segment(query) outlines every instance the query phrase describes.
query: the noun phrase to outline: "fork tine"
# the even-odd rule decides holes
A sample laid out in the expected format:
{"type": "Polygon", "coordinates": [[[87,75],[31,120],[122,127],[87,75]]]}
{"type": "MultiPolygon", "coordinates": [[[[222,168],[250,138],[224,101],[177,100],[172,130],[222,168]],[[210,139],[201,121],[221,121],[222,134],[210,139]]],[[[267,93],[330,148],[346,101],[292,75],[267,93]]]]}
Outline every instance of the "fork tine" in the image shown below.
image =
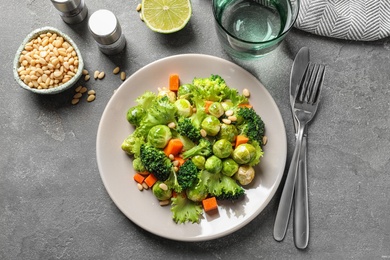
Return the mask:
{"type": "Polygon", "coordinates": [[[314,86],[315,88],[315,83],[319,67],[317,64],[313,64],[311,63],[310,65],[312,68],[310,76],[306,93],[304,100],[305,102],[310,103],[311,98],[312,96],[314,86]]]}
{"type": "Polygon", "coordinates": [[[315,82],[314,80],[312,90],[313,94],[310,96],[309,103],[313,104],[319,101],[321,90],[323,80],[325,72],[325,66],[320,64],[317,64],[318,69],[315,77],[315,82]]]}
{"type": "Polygon", "coordinates": [[[299,100],[301,102],[305,102],[311,104],[317,103],[319,97],[322,83],[324,76],[325,70],[325,66],[320,64],[316,64],[310,63],[307,67],[304,75],[298,88],[297,93],[296,100],[299,100]]]}
{"type": "Polygon", "coordinates": [[[296,95],[296,100],[303,101],[306,95],[308,87],[312,72],[312,65],[310,62],[307,67],[299,85],[298,88],[296,95]]]}

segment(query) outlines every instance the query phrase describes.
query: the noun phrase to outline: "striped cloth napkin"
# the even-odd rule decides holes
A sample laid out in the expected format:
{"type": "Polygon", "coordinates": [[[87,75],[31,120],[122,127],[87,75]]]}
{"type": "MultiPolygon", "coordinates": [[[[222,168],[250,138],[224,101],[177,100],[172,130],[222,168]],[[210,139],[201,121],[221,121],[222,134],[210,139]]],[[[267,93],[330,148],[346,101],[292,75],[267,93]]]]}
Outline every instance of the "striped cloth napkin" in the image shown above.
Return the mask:
{"type": "Polygon", "coordinates": [[[300,7],[300,11],[295,26],[299,29],[315,34],[343,39],[365,41],[372,41],[384,38],[390,36],[390,0],[301,0],[300,7]]]}

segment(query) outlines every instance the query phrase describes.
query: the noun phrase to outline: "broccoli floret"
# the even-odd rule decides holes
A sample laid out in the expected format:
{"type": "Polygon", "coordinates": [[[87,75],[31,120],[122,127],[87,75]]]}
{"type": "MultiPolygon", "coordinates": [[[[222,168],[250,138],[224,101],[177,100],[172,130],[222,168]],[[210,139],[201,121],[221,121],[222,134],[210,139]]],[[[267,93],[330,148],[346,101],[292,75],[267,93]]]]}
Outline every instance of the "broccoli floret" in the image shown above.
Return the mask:
{"type": "Polygon", "coordinates": [[[183,153],[183,158],[186,159],[192,157],[196,155],[201,155],[207,157],[211,155],[212,153],[212,146],[211,142],[206,139],[202,138],[200,140],[198,145],[183,153]]]}
{"type": "Polygon", "coordinates": [[[215,173],[213,174],[206,171],[203,171],[200,176],[201,179],[206,185],[210,194],[220,200],[235,200],[239,198],[245,194],[244,188],[239,185],[233,178],[226,176],[220,173],[215,173]]]}
{"type": "Polygon", "coordinates": [[[236,112],[237,117],[239,118],[239,122],[241,122],[237,124],[237,127],[240,132],[240,134],[242,134],[246,136],[252,141],[257,141],[260,146],[264,145],[263,144],[263,137],[265,133],[265,127],[264,123],[261,118],[255,111],[253,108],[241,107],[236,112]]]}
{"type": "Polygon", "coordinates": [[[184,193],[180,193],[176,195],[178,196],[172,198],[171,200],[172,204],[171,211],[173,214],[173,220],[177,223],[183,223],[187,222],[198,223],[200,220],[203,211],[202,207],[200,203],[194,202],[188,199],[184,193]]]}
{"type": "Polygon", "coordinates": [[[180,119],[179,117],[177,129],[178,133],[184,136],[186,136],[192,141],[197,143],[200,139],[201,137],[200,130],[192,124],[192,123],[191,119],[183,117],[181,117],[180,119]]]}
{"type": "Polygon", "coordinates": [[[182,189],[186,189],[193,185],[195,182],[197,178],[198,170],[196,166],[191,160],[186,160],[180,167],[178,171],[177,176],[178,182],[182,189]]]}
{"type": "Polygon", "coordinates": [[[147,144],[142,144],[140,150],[140,155],[141,161],[147,171],[154,174],[158,180],[163,181],[167,180],[172,171],[173,167],[171,160],[167,157],[163,151],[156,148],[151,145],[147,144]]]}

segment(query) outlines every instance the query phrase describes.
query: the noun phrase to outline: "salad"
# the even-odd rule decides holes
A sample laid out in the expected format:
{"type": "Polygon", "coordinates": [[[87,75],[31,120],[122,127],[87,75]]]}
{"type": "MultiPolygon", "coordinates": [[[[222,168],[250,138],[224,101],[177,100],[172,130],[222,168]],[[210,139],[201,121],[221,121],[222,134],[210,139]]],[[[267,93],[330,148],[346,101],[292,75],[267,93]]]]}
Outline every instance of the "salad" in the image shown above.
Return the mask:
{"type": "Polygon", "coordinates": [[[224,79],[217,75],[212,75],[207,78],[194,78],[191,84],[180,84],[179,76],[175,74],[169,76],[169,87],[158,89],[157,93],[149,91],[136,98],[136,105],[128,109],[126,117],[128,121],[136,129],[122,142],[121,149],[131,156],[135,172],[134,177],[139,189],[149,188],[162,205],[170,205],[173,219],[176,223],[199,223],[204,213],[211,213],[218,210],[218,201],[225,200],[235,201],[245,196],[245,186],[251,183],[256,174],[254,166],[260,163],[263,152],[262,148],[265,140],[265,125],[261,118],[252,107],[249,102],[249,94],[246,90],[241,95],[236,89],[228,87],[224,79]]]}

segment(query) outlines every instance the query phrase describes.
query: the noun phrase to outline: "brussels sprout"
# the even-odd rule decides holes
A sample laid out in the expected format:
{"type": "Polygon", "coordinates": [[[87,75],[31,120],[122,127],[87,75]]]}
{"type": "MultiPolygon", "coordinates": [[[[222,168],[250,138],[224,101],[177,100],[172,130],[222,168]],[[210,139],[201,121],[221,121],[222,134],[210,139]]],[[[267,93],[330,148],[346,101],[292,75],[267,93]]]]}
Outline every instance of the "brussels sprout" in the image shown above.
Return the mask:
{"type": "Polygon", "coordinates": [[[226,100],[221,103],[224,110],[226,111],[233,108],[233,106],[234,106],[232,101],[230,100],[226,100]]]}
{"type": "Polygon", "coordinates": [[[225,139],[229,141],[230,142],[234,142],[237,135],[238,135],[238,131],[236,127],[234,125],[230,124],[221,124],[221,127],[217,137],[219,138],[217,139],[225,139]]]}
{"type": "Polygon", "coordinates": [[[144,172],[145,170],[145,168],[143,164],[142,163],[140,158],[135,158],[133,161],[133,167],[136,172],[144,172]]]}
{"type": "Polygon", "coordinates": [[[247,185],[251,183],[255,176],[255,172],[254,168],[248,165],[244,165],[240,166],[236,174],[235,173],[235,177],[241,185],[247,185]]]}
{"type": "Polygon", "coordinates": [[[242,144],[235,148],[233,152],[233,159],[239,164],[244,164],[248,163],[253,160],[253,159],[256,155],[256,149],[251,144],[245,143],[246,144],[242,144]]]}
{"type": "Polygon", "coordinates": [[[210,115],[209,115],[203,120],[201,124],[201,128],[205,130],[208,136],[216,136],[220,130],[220,122],[218,118],[214,116],[210,115]]]}
{"type": "Polygon", "coordinates": [[[208,107],[210,108],[208,110],[210,114],[218,118],[222,116],[223,115],[225,111],[221,103],[219,102],[214,102],[208,107]]]}
{"type": "Polygon", "coordinates": [[[223,159],[222,166],[222,173],[227,176],[230,177],[232,176],[238,171],[239,167],[239,166],[233,159],[229,158],[224,160],[223,159]]]}
{"type": "Polygon", "coordinates": [[[157,148],[163,148],[167,145],[168,141],[172,138],[172,135],[169,127],[165,125],[156,125],[149,130],[147,139],[150,144],[157,148]]]}
{"type": "Polygon", "coordinates": [[[178,111],[178,114],[181,116],[188,117],[192,115],[192,107],[189,101],[185,99],[177,99],[174,103],[178,111]]]}
{"type": "Polygon", "coordinates": [[[191,159],[194,164],[195,164],[198,169],[203,169],[205,168],[205,164],[206,160],[204,156],[198,155],[196,155],[191,159]]]}
{"type": "Polygon", "coordinates": [[[184,84],[180,86],[177,93],[177,97],[180,98],[190,99],[193,96],[192,91],[194,87],[193,85],[189,84],[184,84]]]}
{"type": "Polygon", "coordinates": [[[205,199],[208,195],[208,190],[206,185],[195,185],[186,190],[186,194],[188,199],[195,202],[199,202],[205,199]]]}
{"type": "Polygon", "coordinates": [[[211,173],[217,173],[221,171],[222,169],[222,160],[216,156],[215,155],[211,155],[206,161],[205,164],[205,170],[206,170],[211,173]]]}
{"type": "Polygon", "coordinates": [[[228,140],[224,139],[219,139],[221,140],[216,141],[213,146],[213,154],[219,158],[221,158],[221,159],[229,157],[233,151],[232,144],[228,140]]]}
{"type": "Polygon", "coordinates": [[[127,112],[127,113],[126,117],[129,123],[137,127],[139,126],[142,119],[146,114],[146,111],[140,106],[133,106],[135,107],[131,107],[127,112]]]}
{"type": "Polygon", "coordinates": [[[166,200],[172,197],[172,190],[167,188],[167,186],[167,185],[160,181],[158,181],[153,185],[152,190],[152,191],[155,196],[158,200],[166,200]],[[166,188],[164,188],[165,186],[166,188]]]}

